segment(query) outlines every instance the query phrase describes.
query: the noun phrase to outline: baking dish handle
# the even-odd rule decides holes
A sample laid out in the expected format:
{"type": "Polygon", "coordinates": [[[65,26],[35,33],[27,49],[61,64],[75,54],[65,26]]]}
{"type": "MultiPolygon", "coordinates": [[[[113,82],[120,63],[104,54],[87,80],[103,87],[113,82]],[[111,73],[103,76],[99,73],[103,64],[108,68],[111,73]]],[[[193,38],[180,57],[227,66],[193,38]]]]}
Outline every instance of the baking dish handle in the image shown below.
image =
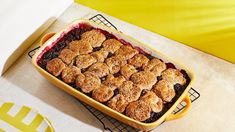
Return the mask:
{"type": "Polygon", "coordinates": [[[41,38],[40,43],[41,46],[48,40],[57,33],[48,33],[46,34],[41,38]]]}
{"type": "Polygon", "coordinates": [[[189,95],[186,95],[186,96],[183,100],[186,104],[185,108],[180,112],[176,114],[171,114],[167,117],[166,117],[165,121],[168,121],[177,119],[182,117],[190,110],[191,106],[191,101],[189,95]]]}

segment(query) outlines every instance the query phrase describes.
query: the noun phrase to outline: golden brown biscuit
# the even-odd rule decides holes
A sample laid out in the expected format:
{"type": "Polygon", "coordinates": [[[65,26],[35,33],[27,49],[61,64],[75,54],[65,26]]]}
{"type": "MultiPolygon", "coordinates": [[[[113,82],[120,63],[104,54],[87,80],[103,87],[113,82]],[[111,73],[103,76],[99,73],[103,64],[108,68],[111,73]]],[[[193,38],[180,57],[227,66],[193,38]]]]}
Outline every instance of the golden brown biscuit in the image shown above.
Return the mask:
{"type": "Polygon", "coordinates": [[[113,90],[114,90],[122,85],[122,84],[125,80],[125,78],[123,76],[115,77],[111,74],[109,74],[106,79],[106,80],[102,82],[103,84],[107,86],[113,90]]]}
{"type": "Polygon", "coordinates": [[[55,58],[53,59],[48,62],[47,63],[46,68],[49,72],[55,76],[59,76],[60,75],[62,71],[66,66],[62,60],[58,58],[55,58]]]}
{"type": "Polygon", "coordinates": [[[84,40],[88,41],[91,46],[94,47],[100,47],[102,45],[103,41],[105,41],[106,38],[105,35],[98,30],[94,30],[96,29],[89,31],[88,31],[84,33],[81,35],[81,39],[84,40]]]}
{"type": "Polygon", "coordinates": [[[71,42],[68,44],[69,49],[76,53],[77,55],[82,54],[86,54],[91,53],[93,49],[91,45],[90,45],[88,41],[84,40],[75,40],[71,42]]]}
{"type": "Polygon", "coordinates": [[[154,58],[147,63],[143,65],[143,68],[144,70],[153,72],[156,76],[160,76],[162,72],[163,71],[167,68],[166,67],[165,63],[156,58],[154,58]]]}
{"type": "Polygon", "coordinates": [[[95,89],[100,87],[101,83],[101,82],[100,78],[92,73],[88,72],[83,73],[85,74],[79,74],[77,77],[76,82],[76,86],[81,88],[82,91],[86,93],[89,93],[95,89]]]}
{"type": "Polygon", "coordinates": [[[127,61],[125,60],[123,60],[116,56],[112,56],[114,57],[107,58],[105,62],[106,62],[106,63],[109,68],[111,74],[114,74],[120,71],[120,68],[126,64],[127,64],[127,61]]]}
{"type": "Polygon", "coordinates": [[[69,49],[63,49],[60,53],[58,57],[59,58],[65,63],[68,65],[72,62],[73,62],[74,58],[76,57],[76,53],[75,53],[69,49]]]}
{"type": "Polygon", "coordinates": [[[161,98],[160,98],[152,91],[148,91],[147,93],[142,96],[141,96],[140,100],[144,101],[146,103],[151,107],[152,111],[157,112],[163,111],[162,110],[163,106],[163,102],[162,102],[161,98]]]}
{"type": "Polygon", "coordinates": [[[100,87],[93,90],[92,94],[92,98],[100,102],[105,102],[109,100],[114,94],[113,90],[108,87],[104,85],[100,85],[100,87]]]}
{"type": "Polygon", "coordinates": [[[117,55],[119,59],[127,60],[131,58],[135,55],[139,53],[138,52],[137,50],[132,48],[131,46],[123,45],[115,52],[116,57],[117,55]]]}
{"type": "Polygon", "coordinates": [[[65,83],[74,83],[74,82],[76,79],[79,73],[80,74],[81,73],[79,68],[78,68],[74,66],[70,67],[67,67],[63,69],[62,74],[62,78],[65,83]]]}
{"type": "Polygon", "coordinates": [[[109,39],[103,42],[105,43],[101,44],[103,45],[103,50],[108,52],[113,53],[119,49],[122,45],[122,43],[115,39],[109,39]]]}
{"type": "Polygon", "coordinates": [[[104,62],[105,58],[108,56],[108,52],[104,51],[97,51],[92,53],[91,52],[91,56],[93,56],[97,61],[98,62],[104,62]]]}
{"type": "Polygon", "coordinates": [[[149,105],[142,101],[136,101],[129,103],[129,104],[126,108],[126,115],[138,121],[144,121],[148,119],[149,117],[150,119],[151,111],[151,107],[149,105]]]}
{"type": "Polygon", "coordinates": [[[96,63],[91,66],[89,66],[91,67],[87,70],[101,78],[102,77],[103,77],[109,74],[109,67],[104,63],[98,62],[96,63]]]}
{"type": "Polygon", "coordinates": [[[132,83],[134,82],[129,81],[125,81],[119,88],[119,94],[123,95],[128,103],[129,102],[130,102],[138,100],[139,96],[140,97],[142,89],[137,86],[132,83]]]}
{"type": "Polygon", "coordinates": [[[117,95],[110,100],[107,104],[107,106],[108,106],[113,109],[121,113],[125,111],[125,109],[128,104],[128,103],[125,99],[123,95],[119,94],[117,95]]]}
{"type": "Polygon", "coordinates": [[[135,69],[135,67],[129,64],[125,64],[127,65],[122,66],[120,70],[120,73],[128,80],[132,74],[137,73],[135,72],[139,72],[135,69]]]}
{"type": "Polygon", "coordinates": [[[76,58],[76,66],[79,68],[84,69],[82,68],[87,68],[93,64],[96,63],[97,60],[92,56],[88,54],[86,55],[78,55],[76,58]]]}
{"type": "Polygon", "coordinates": [[[174,97],[175,96],[174,85],[173,83],[166,80],[161,80],[153,87],[152,91],[159,97],[164,101],[167,102],[171,102],[171,101],[174,97]]]}
{"type": "Polygon", "coordinates": [[[144,64],[148,63],[149,60],[145,55],[141,54],[136,54],[134,57],[128,60],[128,63],[138,68],[138,67],[142,67],[144,64]]]}
{"type": "Polygon", "coordinates": [[[164,79],[174,83],[174,84],[179,83],[180,85],[184,85],[186,82],[186,80],[183,75],[180,71],[181,70],[175,69],[170,68],[162,72],[162,79],[164,79]]]}
{"type": "Polygon", "coordinates": [[[135,73],[131,76],[130,80],[134,82],[133,83],[142,89],[144,89],[151,90],[153,85],[157,82],[157,79],[153,73],[148,71],[142,71],[135,73]]]}

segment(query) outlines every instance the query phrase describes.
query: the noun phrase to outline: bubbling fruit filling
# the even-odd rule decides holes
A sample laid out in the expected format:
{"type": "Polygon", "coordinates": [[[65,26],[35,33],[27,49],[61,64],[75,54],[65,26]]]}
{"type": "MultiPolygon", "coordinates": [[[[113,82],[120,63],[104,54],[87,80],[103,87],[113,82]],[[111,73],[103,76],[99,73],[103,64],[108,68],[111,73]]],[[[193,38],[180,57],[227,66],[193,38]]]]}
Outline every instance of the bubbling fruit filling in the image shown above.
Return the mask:
{"type": "Polygon", "coordinates": [[[39,66],[54,76],[90,97],[120,113],[124,114],[133,119],[146,123],[150,123],[157,120],[168,110],[172,107],[172,106],[185,90],[190,82],[190,78],[185,70],[176,68],[174,64],[170,62],[164,62],[160,58],[156,58],[139,47],[135,47],[130,43],[118,38],[112,34],[104,30],[95,28],[90,25],[85,23],[81,23],[66,33],[62,33],[60,37],[52,44],[44,49],[44,51],[38,56],[37,63],[39,66]]]}

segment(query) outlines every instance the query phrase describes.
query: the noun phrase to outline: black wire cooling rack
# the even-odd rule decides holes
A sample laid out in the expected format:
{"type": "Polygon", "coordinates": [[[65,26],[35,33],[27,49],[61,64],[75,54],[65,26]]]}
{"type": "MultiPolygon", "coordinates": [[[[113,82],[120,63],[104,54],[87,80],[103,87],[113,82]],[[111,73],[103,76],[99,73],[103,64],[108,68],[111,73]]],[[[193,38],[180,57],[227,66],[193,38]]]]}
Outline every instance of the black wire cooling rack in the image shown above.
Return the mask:
{"type": "MultiPolygon", "coordinates": [[[[90,106],[80,101],[79,101],[88,111],[98,119],[103,126],[104,131],[117,132],[137,132],[141,130],[136,129],[117,120],[105,114],[90,106]]],[[[102,24],[111,28],[118,30],[116,26],[115,26],[101,14],[98,14],[88,19],[95,22],[98,24],[102,24]]],[[[195,89],[191,88],[188,93],[191,100],[192,103],[200,97],[200,93],[198,93],[195,89]]],[[[173,114],[175,114],[179,112],[183,109],[185,108],[186,104],[183,102],[181,102],[176,108],[173,112],[173,114]]],[[[28,52],[28,56],[32,58],[32,57],[35,53],[40,47],[40,46],[37,47],[28,52]]]]}

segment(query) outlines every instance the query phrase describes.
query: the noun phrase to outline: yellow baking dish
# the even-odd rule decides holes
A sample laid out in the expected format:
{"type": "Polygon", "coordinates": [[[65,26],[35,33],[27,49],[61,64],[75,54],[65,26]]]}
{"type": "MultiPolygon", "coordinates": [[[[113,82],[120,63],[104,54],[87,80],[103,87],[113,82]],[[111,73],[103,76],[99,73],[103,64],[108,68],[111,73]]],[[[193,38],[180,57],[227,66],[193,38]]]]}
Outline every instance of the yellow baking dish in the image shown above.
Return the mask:
{"type": "Polygon", "coordinates": [[[120,32],[112,29],[103,25],[99,25],[96,23],[88,20],[80,19],[74,21],[57,33],[55,34],[52,33],[43,37],[41,43],[44,43],[41,47],[36,53],[33,58],[32,61],[37,70],[47,79],[55,85],[73,96],[95,108],[108,115],[120,121],[138,129],[140,129],[146,131],[150,130],[161,124],[163,121],[167,121],[177,119],[183,117],[189,110],[191,106],[191,102],[189,97],[188,92],[194,79],[193,73],[187,69],[187,68],[172,60],[167,57],[154,49],[128,36],[127,36],[120,32]],[[112,34],[118,38],[130,43],[134,46],[137,46],[147,52],[156,57],[161,59],[165,62],[171,62],[179,69],[184,69],[187,73],[189,76],[191,80],[189,84],[185,90],[168,111],[157,120],[151,123],[145,123],[132,119],[125,115],[114,110],[103,104],[98,102],[90,97],[79,91],[70,86],[52,75],[38,65],[37,62],[43,54],[44,53],[53,46],[58,39],[62,36],[70,31],[74,28],[79,28],[79,24],[86,24],[90,25],[95,28],[98,28],[106,31],[112,34]],[[186,107],[180,112],[176,114],[172,114],[173,111],[182,100],[186,103],[186,107]]]}

